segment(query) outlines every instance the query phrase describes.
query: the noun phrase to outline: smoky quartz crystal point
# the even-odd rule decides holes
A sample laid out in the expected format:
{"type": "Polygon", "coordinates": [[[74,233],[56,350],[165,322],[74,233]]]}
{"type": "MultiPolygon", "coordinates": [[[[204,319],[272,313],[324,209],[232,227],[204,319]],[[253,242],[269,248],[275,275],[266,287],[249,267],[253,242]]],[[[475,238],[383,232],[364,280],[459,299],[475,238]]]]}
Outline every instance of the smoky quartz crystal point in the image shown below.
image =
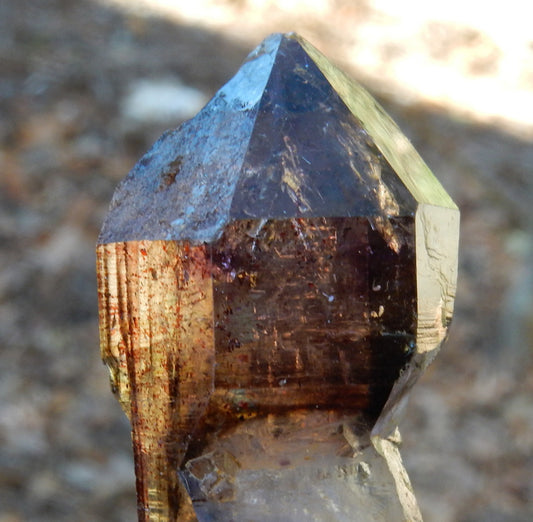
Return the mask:
{"type": "Polygon", "coordinates": [[[295,34],[274,34],[252,52],[237,73],[194,119],[163,135],[117,188],[97,245],[101,346],[117,395],[132,424],[140,520],[387,520],[416,519],[419,514],[402,467],[393,438],[405,396],[435,355],[447,333],[452,314],[456,279],[459,213],[457,207],[391,119],[362,87],[347,77],[310,44],[295,34]]]}

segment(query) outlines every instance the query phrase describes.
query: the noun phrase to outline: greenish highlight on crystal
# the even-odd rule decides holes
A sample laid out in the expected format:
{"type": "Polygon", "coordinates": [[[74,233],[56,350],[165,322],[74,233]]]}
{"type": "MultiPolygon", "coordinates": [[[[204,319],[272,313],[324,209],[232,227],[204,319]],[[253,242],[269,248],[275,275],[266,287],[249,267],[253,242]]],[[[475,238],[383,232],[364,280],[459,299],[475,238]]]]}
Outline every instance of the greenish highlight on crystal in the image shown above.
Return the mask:
{"type": "Polygon", "coordinates": [[[456,205],[408,140],[398,127],[371,95],[359,84],[351,79],[334,65],[314,47],[308,42],[297,36],[293,35],[311,57],[339,95],[372,138],[377,146],[414,197],[418,203],[424,203],[456,209],[456,205]]]}

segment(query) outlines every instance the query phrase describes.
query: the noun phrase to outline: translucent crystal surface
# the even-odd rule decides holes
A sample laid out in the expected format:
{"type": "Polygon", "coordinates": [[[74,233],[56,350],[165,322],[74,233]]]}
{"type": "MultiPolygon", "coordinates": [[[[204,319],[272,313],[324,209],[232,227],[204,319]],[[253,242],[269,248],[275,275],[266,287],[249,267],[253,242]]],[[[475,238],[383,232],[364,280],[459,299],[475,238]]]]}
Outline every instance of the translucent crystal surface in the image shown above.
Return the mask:
{"type": "Polygon", "coordinates": [[[387,220],[388,233],[394,236],[395,245],[388,244],[375,221],[359,218],[304,218],[266,221],[240,220],[227,226],[222,237],[213,244],[212,259],[217,271],[213,278],[214,337],[216,358],[215,387],[218,393],[243,390],[240,400],[249,403],[248,410],[258,409],[265,414],[299,407],[336,409],[357,413],[364,412],[372,420],[377,419],[400,372],[412,354],[415,336],[416,283],[414,269],[414,219],[406,217],[387,220]]]}
{"type": "Polygon", "coordinates": [[[374,520],[404,520],[412,504],[401,462],[386,439],[394,430],[406,394],[435,355],[447,332],[453,308],[457,261],[458,209],[400,131],[371,97],[299,36],[274,34],[252,53],[239,71],[194,119],[163,135],[117,188],[97,246],[102,353],[121,403],[132,421],[140,520],[346,520],[363,509],[374,520]]]}

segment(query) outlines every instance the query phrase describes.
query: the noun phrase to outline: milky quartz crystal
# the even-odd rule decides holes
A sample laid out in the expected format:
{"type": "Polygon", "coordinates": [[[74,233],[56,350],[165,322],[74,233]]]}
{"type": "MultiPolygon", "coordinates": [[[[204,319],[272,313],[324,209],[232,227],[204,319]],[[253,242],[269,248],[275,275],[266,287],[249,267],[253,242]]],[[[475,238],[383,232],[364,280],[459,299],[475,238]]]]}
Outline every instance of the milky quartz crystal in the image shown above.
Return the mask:
{"type": "Polygon", "coordinates": [[[112,385],[131,422],[140,520],[259,521],[416,520],[421,518],[398,452],[397,417],[413,384],[434,357],[446,335],[451,318],[455,291],[459,212],[453,202],[401,132],[372,97],[299,36],[275,34],[265,40],[248,58],[237,73],[195,118],[164,134],[117,188],[97,245],[101,344],[103,357],[110,369],[112,385]]]}

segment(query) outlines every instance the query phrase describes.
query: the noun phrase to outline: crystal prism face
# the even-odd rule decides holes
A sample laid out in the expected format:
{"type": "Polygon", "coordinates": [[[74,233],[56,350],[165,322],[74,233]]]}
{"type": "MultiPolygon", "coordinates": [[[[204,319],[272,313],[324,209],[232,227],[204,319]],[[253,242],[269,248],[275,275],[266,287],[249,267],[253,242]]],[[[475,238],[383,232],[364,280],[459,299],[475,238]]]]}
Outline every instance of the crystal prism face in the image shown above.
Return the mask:
{"type": "Polygon", "coordinates": [[[215,274],[213,280],[214,337],[216,358],[215,385],[217,392],[242,390],[249,407],[241,409],[243,414],[258,413],[263,414],[298,408],[323,408],[355,413],[365,412],[371,420],[376,420],[400,371],[410,358],[415,337],[416,313],[416,288],[414,258],[414,218],[392,218],[385,222],[360,218],[319,218],[259,221],[243,220],[232,223],[213,247],[212,256],[215,274]]]}
{"type": "Polygon", "coordinates": [[[158,520],[189,519],[193,512],[192,502],[232,501],[243,496],[243,477],[262,468],[281,470],[320,462],[352,457],[361,440],[388,435],[395,428],[405,396],[437,352],[448,331],[455,293],[459,214],[453,202],[402,133],[365,90],[342,73],[306,41],[293,34],[271,36],[253,52],[237,73],[194,119],[163,135],[117,188],[97,246],[101,344],[119,400],[131,419],[137,472],[139,505],[158,520]]]}

